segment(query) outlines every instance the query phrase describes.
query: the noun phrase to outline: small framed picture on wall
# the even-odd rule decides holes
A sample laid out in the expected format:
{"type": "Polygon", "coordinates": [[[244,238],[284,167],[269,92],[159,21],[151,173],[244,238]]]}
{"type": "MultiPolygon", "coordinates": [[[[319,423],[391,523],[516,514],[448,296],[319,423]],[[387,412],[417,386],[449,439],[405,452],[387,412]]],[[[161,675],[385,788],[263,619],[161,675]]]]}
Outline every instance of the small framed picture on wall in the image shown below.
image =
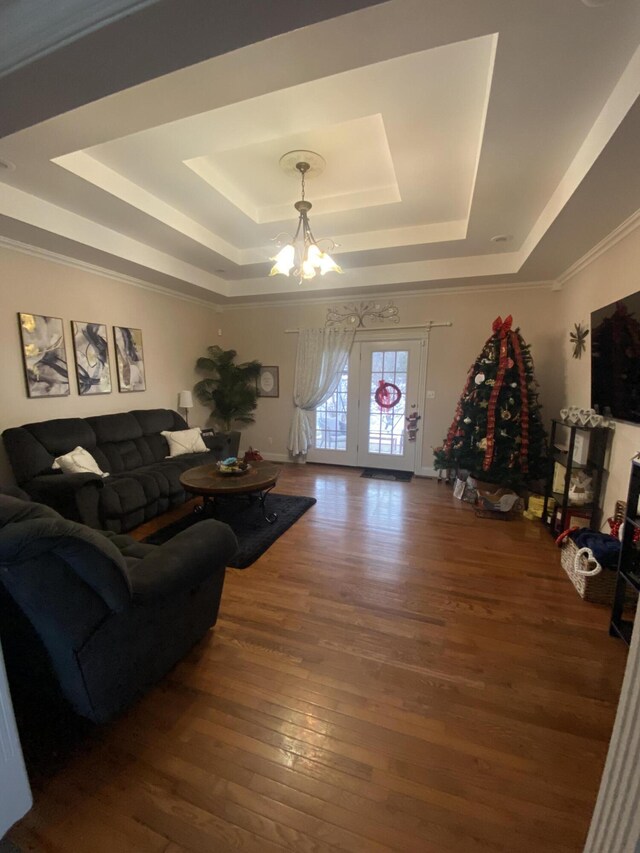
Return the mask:
{"type": "Polygon", "coordinates": [[[279,366],[262,366],[257,381],[258,396],[263,397],[279,397],[279,366]]]}
{"type": "Polygon", "coordinates": [[[137,328],[114,326],[114,336],[119,392],[138,392],[146,390],[145,369],[141,330],[137,328]]]}
{"type": "Polygon", "coordinates": [[[107,337],[107,328],[105,324],[71,321],[73,336],[78,388],[80,396],[111,393],[112,388],[107,337]]]}
{"type": "Polygon", "coordinates": [[[23,362],[28,396],[34,398],[66,396],[70,394],[69,375],[62,319],[45,315],[18,313],[23,362]]]}

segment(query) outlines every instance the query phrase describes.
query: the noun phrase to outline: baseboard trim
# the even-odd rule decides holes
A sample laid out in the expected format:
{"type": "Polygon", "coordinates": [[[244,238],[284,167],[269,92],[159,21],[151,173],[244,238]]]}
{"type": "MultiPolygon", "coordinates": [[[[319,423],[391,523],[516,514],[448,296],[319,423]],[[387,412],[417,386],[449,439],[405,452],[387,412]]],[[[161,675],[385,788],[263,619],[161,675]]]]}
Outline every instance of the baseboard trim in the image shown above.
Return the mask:
{"type": "Polygon", "coordinates": [[[422,466],[415,472],[415,476],[419,477],[432,478],[438,478],[438,471],[434,467],[428,466],[422,466]]]}
{"type": "Polygon", "coordinates": [[[282,453],[261,452],[261,454],[266,461],[278,462],[282,463],[305,464],[306,462],[306,457],[300,456],[293,457],[288,454],[282,453]]]}
{"type": "MultiPolygon", "coordinates": [[[[288,454],[261,451],[261,454],[266,461],[283,463],[306,464],[306,456],[299,456],[293,457],[288,454]]],[[[438,478],[438,472],[434,467],[428,466],[423,466],[414,472],[414,476],[428,478],[438,478]]]]}

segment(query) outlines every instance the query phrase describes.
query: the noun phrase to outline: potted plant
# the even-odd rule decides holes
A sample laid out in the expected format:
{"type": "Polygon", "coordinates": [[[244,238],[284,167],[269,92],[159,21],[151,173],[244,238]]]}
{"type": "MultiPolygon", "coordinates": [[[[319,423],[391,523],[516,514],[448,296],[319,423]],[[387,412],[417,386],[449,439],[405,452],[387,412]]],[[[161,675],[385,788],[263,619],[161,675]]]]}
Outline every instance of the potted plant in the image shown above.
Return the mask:
{"type": "Polygon", "coordinates": [[[233,350],[224,350],[217,345],[208,347],[208,357],[200,357],[195,365],[198,371],[213,374],[199,381],[194,387],[194,393],[201,403],[212,408],[212,418],[219,426],[227,439],[228,456],[236,456],[238,452],[240,433],[232,430],[233,423],[248,424],[256,421],[253,412],[257,406],[257,381],[262,365],[256,360],[239,364],[235,363],[237,352],[233,350]]]}

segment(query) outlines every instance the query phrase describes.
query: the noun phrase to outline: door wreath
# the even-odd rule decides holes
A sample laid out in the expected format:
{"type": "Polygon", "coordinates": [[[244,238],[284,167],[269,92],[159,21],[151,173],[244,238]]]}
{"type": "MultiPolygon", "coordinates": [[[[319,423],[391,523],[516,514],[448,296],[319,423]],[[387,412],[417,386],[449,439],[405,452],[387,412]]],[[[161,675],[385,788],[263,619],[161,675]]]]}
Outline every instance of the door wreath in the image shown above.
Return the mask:
{"type": "Polygon", "coordinates": [[[398,404],[402,397],[402,391],[394,384],[380,380],[374,396],[377,404],[383,409],[391,409],[398,404]]]}

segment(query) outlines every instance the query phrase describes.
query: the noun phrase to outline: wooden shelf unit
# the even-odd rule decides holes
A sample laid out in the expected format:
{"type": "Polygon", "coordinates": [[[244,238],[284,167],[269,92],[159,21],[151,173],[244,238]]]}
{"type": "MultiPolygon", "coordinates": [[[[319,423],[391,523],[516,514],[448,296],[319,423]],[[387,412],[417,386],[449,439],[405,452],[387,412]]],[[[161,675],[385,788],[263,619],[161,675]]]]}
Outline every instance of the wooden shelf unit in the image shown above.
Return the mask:
{"type": "Polygon", "coordinates": [[[570,514],[587,516],[589,528],[599,530],[599,504],[605,460],[611,430],[607,427],[589,427],[569,423],[553,418],[550,438],[549,455],[549,467],[545,489],[542,522],[553,536],[557,536],[567,528],[570,514]],[[569,497],[572,471],[583,470],[592,476],[593,499],[585,504],[570,504],[569,497]],[[585,433],[589,440],[589,448],[586,461],[574,460],[577,433],[585,433]],[[553,491],[556,462],[566,469],[562,492],[553,491]],[[562,427],[568,431],[569,441],[567,451],[557,446],[558,432],[562,427]],[[551,498],[556,502],[552,512],[549,505],[551,498]]]}

